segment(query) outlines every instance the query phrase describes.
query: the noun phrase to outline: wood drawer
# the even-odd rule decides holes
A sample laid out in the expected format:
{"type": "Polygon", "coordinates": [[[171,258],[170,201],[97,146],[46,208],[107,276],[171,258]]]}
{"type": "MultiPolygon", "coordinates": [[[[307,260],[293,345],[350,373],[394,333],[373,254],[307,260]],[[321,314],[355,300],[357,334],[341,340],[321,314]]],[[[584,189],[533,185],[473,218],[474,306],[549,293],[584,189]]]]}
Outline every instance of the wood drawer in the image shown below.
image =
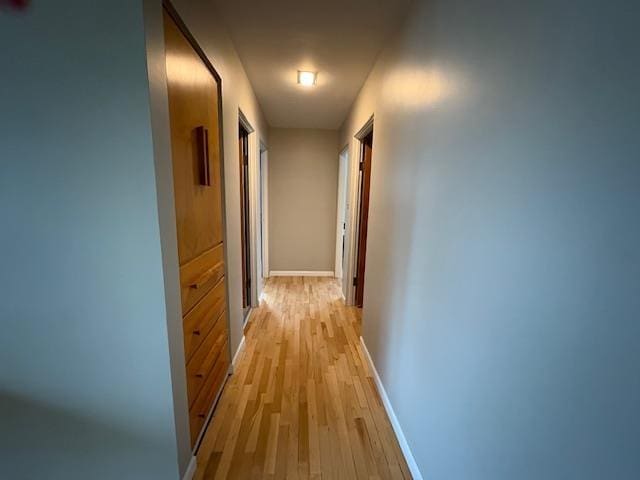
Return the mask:
{"type": "Polygon", "coordinates": [[[183,330],[184,336],[185,358],[187,362],[189,361],[198,347],[204,340],[215,324],[217,320],[226,308],[226,293],[225,280],[221,279],[183,319],[183,330]]]}
{"type": "Polygon", "coordinates": [[[223,244],[221,243],[207,251],[180,267],[181,294],[183,315],[190,311],[199,300],[203,298],[206,294],[224,275],[224,251],[223,244]]]}
{"type": "Polygon", "coordinates": [[[204,423],[215,399],[223,384],[228,372],[230,362],[229,360],[228,343],[225,341],[220,354],[205,381],[193,405],[189,411],[190,421],[191,443],[193,447],[204,425],[204,423]]]}
{"type": "Polygon", "coordinates": [[[192,406],[205,381],[215,364],[221,353],[223,348],[226,348],[227,334],[227,319],[225,310],[215,322],[215,324],[202,343],[196,350],[189,362],[187,364],[187,389],[189,404],[190,408],[192,406]]]}

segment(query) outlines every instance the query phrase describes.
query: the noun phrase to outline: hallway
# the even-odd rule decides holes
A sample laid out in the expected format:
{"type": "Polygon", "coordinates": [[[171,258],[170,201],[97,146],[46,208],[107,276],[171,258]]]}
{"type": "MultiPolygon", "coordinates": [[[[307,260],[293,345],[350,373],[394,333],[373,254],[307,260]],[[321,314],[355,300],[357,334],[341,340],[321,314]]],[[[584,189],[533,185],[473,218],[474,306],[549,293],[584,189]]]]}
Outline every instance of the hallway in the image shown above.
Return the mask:
{"type": "Polygon", "coordinates": [[[245,344],[234,374],[229,379],[199,451],[196,479],[253,478],[395,478],[411,478],[379,396],[360,342],[360,310],[344,305],[336,279],[304,277],[273,277],[268,280],[260,307],[254,311],[246,328],[245,344]]]}
{"type": "Polygon", "coordinates": [[[219,479],[640,480],[640,123],[640,2],[445,0],[244,0],[178,0],[54,1],[0,0],[0,258],[0,480],[214,480],[219,479]]]}

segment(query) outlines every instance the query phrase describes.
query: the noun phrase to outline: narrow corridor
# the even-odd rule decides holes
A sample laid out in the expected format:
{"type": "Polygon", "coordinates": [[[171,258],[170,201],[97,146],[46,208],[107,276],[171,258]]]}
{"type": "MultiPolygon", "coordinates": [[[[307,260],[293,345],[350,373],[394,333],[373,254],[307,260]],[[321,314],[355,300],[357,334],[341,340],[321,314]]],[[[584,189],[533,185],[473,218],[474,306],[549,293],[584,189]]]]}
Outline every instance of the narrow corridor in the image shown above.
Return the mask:
{"type": "Polygon", "coordinates": [[[350,0],[95,0],[0,0],[0,480],[337,480],[640,480],[640,1],[350,0]]]}
{"type": "Polygon", "coordinates": [[[326,278],[296,277],[273,277],[268,280],[260,307],[255,310],[247,326],[245,345],[233,376],[229,379],[199,451],[196,479],[255,478],[411,478],[379,396],[360,342],[360,310],[343,305],[338,280],[326,278]]]}

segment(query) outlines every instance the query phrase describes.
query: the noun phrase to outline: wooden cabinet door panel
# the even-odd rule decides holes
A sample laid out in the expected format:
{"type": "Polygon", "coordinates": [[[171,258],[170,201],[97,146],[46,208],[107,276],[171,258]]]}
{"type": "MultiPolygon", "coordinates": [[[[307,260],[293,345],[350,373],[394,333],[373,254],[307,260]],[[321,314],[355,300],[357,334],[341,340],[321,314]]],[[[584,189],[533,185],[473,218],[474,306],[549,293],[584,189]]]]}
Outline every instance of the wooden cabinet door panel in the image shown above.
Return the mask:
{"type": "Polygon", "coordinates": [[[220,171],[220,154],[218,130],[218,97],[217,82],[171,18],[165,13],[166,58],[172,149],[174,184],[179,260],[182,265],[223,241],[221,184],[220,171]],[[202,126],[208,130],[209,171],[211,176],[211,186],[200,185],[200,169],[196,133],[196,129],[202,126]]]}

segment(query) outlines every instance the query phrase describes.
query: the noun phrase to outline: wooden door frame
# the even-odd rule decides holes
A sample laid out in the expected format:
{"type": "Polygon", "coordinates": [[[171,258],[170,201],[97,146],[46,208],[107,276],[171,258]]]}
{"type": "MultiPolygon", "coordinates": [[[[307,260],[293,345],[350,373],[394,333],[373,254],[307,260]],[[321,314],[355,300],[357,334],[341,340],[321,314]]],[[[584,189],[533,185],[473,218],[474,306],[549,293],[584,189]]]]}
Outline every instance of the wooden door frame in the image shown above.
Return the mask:
{"type": "Polygon", "coordinates": [[[360,195],[359,186],[359,165],[362,160],[362,142],[367,135],[373,131],[374,123],[374,117],[373,114],[354,136],[350,146],[348,170],[347,213],[347,223],[345,243],[346,244],[345,261],[345,268],[343,274],[343,289],[346,305],[354,305],[355,301],[355,287],[353,284],[353,279],[357,271],[358,216],[360,210],[359,199],[360,195]]]}
{"type": "Polygon", "coordinates": [[[240,196],[239,203],[240,209],[241,271],[242,309],[243,318],[246,319],[251,307],[252,280],[251,263],[252,258],[251,251],[250,216],[249,183],[249,132],[244,126],[242,122],[239,122],[238,130],[239,150],[238,160],[239,184],[239,190],[240,196]]]}
{"type": "Polygon", "coordinates": [[[252,279],[252,285],[249,311],[245,317],[245,324],[249,317],[251,309],[258,306],[260,296],[258,277],[261,273],[258,268],[259,232],[260,227],[259,208],[259,197],[261,190],[259,183],[260,181],[260,153],[261,149],[265,144],[259,137],[258,133],[251,124],[246,116],[241,109],[238,109],[238,114],[239,122],[248,133],[249,176],[248,180],[249,188],[249,210],[250,250],[250,264],[252,279]]]}
{"type": "Polygon", "coordinates": [[[248,204],[246,213],[244,210],[244,205],[245,199],[243,193],[245,186],[242,169],[244,168],[243,159],[238,157],[240,199],[241,245],[242,276],[243,286],[242,284],[243,300],[242,308],[244,323],[246,323],[252,308],[255,304],[254,299],[255,283],[255,270],[254,266],[256,258],[255,255],[254,241],[255,231],[253,225],[252,184],[252,150],[251,146],[253,137],[255,131],[246,117],[240,109],[238,115],[239,123],[238,121],[239,139],[240,137],[240,129],[244,130],[246,134],[247,159],[246,198],[248,204]],[[245,283],[245,268],[248,268],[250,275],[249,280],[250,284],[249,291],[249,297],[245,298],[246,287],[245,283]],[[245,244],[245,215],[246,217],[246,226],[248,226],[248,237],[245,244]],[[248,265],[245,265],[245,255],[248,255],[248,265]],[[247,303],[245,306],[245,299],[247,303]]]}
{"type": "Polygon", "coordinates": [[[356,258],[356,271],[353,279],[353,283],[355,290],[354,304],[359,307],[363,307],[364,297],[367,245],[369,218],[370,195],[371,179],[371,167],[373,147],[373,129],[361,140],[361,157],[359,165],[359,202],[356,258]]]}

